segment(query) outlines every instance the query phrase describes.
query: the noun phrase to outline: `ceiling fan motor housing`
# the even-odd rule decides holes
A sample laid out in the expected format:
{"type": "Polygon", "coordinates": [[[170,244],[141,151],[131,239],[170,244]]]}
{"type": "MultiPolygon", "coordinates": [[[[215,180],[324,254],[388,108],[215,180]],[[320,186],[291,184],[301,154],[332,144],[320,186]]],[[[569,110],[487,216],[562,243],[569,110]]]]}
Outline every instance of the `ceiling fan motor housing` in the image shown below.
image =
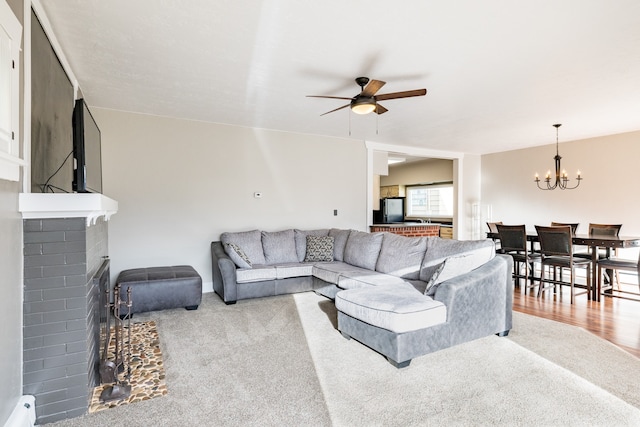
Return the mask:
{"type": "Polygon", "coordinates": [[[373,96],[361,96],[359,95],[354,97],[351,101],[350,106],[353,112],[360,114],[367,114],[375,110],[376,106],[376,102],[373,96]]]}

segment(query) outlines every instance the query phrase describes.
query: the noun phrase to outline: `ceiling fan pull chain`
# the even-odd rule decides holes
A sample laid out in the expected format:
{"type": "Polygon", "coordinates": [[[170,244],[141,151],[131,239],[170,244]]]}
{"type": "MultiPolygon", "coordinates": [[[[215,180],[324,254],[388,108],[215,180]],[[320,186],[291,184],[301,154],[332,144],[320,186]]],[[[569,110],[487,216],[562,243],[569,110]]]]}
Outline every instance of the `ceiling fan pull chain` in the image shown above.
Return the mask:
{"type": "Polygon", "coordinates": [[[351,136],[351,116],[352,112],[350,110],[349,112],[349,136],[351,136]]]}

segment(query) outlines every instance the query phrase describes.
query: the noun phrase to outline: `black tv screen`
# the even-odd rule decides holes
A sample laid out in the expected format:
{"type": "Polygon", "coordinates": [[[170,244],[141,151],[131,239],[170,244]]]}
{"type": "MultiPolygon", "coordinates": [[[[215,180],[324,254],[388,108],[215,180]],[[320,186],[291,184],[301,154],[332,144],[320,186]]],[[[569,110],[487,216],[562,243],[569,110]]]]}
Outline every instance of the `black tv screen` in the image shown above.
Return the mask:
{"type": "Polygon", "coordinates": [[[101,145],[101,133],[86,104],[83,99],[77,99],[75,105],[73,116],[73,135],[74,167],[73,190],[80,193],[102,193],[101,145]]]}

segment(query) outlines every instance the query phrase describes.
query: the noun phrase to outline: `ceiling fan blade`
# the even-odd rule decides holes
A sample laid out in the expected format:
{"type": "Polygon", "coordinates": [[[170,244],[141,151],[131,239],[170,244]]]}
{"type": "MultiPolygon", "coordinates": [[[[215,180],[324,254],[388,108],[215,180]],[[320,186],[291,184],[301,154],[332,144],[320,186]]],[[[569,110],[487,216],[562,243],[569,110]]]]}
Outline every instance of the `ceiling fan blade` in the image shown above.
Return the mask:
{"type": "Polygon", "coordinates": [[[374,95],[386,84],[386,82],[377,80],[371,80],[364,88],[361,93],[361,96],[370,97],[374,95]]]}
{"type": "Polygon", "coordinates": [[[350,97],[346,97],[328,96],[321,96],[307,95],[307,97],[323,98],[332,99],[336,99],[349,100],[353,99],[350,97]]]}
{"type": "Polygon", "coordinates": [[[387,109],[381,105],[380,104],[376,104],[376,108],[375,112],[379,115],[384,113],[388,111],[388,109],[387,109]]]}
{"type": "Polygon", "coordinates": [[[390,93],[378,95],[375,96],[376,101],[393,99],[410,97],[421,96],[426,95],[427,91],[426,89],[418,89],[416,90],[406,91],[400,92],[390,93]]]}
{"type": "Polygon", "coordinates": [[[323,116],[325,115],[342,109],[350,106],[350,104],[345,104],[347,105],[344,105],[335,109],[322,114],[319,116],[323,116]]]}

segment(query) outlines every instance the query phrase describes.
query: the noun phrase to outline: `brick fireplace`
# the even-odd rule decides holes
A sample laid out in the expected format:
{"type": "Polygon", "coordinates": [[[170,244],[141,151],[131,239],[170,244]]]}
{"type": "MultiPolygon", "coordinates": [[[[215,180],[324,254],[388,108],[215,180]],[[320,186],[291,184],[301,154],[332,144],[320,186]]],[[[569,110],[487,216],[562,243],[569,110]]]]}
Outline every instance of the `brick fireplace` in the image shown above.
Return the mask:
{"type": "Polygon", "coordinates": [[[23,216],[24,250],[24,264],[23,393],[36,396],[37,423],[42,424],[81,415],[87,412],[92,390],[99,380],[97,369],[100,349],[100,281],[97,275],[103,274],[102,285],[108,285],[108,219],[117,209],[117,203],[101,195],[87,194],[21,194],[20,205],[23,216]],[[67,201],[55,196],[71,196],[67,201]]]}

